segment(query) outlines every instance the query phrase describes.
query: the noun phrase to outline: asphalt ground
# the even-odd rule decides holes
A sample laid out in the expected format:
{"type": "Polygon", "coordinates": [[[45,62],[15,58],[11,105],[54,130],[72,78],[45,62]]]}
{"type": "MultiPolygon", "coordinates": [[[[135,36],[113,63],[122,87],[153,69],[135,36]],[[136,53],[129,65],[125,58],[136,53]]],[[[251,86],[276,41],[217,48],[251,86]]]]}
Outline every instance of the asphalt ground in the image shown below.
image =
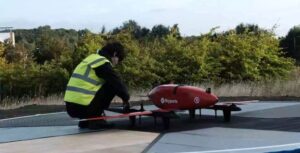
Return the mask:
{"type": "MultiPolygon", "coordinates": [[[[75,152],[72,147],[68,148],[59,147],[56,149],[50,149],[49,143],[54,144],[68,138],[69,143],[74,139],[88,139],[93,135],[99,136],[94,141],[84,144],[89,147],[82,152],[115,152],[123,151],[134,152],[234,152],[268,152],[289,151],[300,152],[300,103],[296,101],[283,102],[283,101],[262,101],[241,106],[242,111],[233,113],[231,123],[224,122],[221,111],[216,118],[212,110],[202,110],[201,118],[199,115],[194,119],[190,119],[186,111],[178,112],[180,118],[171,120],[170,130],[164,130],[160,119],[155,126],[153,117],[142,117],[141,123],[131,128],[127,118],[110,120],[116,125],[112,132],[106,129],[94,131],[90,130],[81,130],[77,128],[77,120],[71,118],[64,112],[59,112],[47,114],[3,119],[0,120],[0,153],[13,152],[19,152],[11,148],[17,145],[22,147],[32,143],[40,147],[32,147],[33,150],[28,149],[28,152],[39,152],[43,149],[43,152],[75,152]],[[103,144],[107,141],[101,139],[108,138],[119,132],[119,135],[107,140],[111,142],[119,142],[119,144],[99,146],[94,144],[103,144]],[[123,142],[133,142],[126,145],[123,142]]],[[[146,106],[146,109],[155,109],[154,106],[146,106]]],[[[81,152],[78,148],[76,152],[81,152]]]]}

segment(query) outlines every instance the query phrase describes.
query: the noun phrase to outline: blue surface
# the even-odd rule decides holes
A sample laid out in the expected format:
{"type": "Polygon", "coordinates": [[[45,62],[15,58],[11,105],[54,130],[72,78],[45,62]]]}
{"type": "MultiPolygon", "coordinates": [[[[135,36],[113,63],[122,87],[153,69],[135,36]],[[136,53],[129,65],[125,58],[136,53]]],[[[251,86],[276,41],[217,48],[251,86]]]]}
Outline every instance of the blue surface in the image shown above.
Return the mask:
{"type": "Polygon", "coordinates": [[[28,127],[8,128],[0,128],[0,143],[7,142],[17,141],[34,139],[41,138],[50,137],[61,136],[66,135],[83,133],[87,132],[91,132],[91,130],[84,130],[80,129],[76,126],[51,126],[49,127],[28,127]]]}
{"type": "Polygon", "coordinates": [[[153,153],[151,152],[160,153],[187,152],[227,152],[257,152],[276,151],[296,149],[300,147],[300,133],[296,132],[265,131],[263,130],[238,129],[228,128],[209,128],[207,129],[195,130],[189,131],[170,133],[165,134],[146,152],[153,153]]]}
{"type": "MultiPolygon", "coordinates": [[[[222,113],[219,112],[218,118],[214,121],[214,111],[208,110],[202,110],[202,118],[197,117],[195,120],[188,120],[187,111],[178,112],[182,118],[171,121],[171,130],[164,134],[151,146],[145,152],[200,152],[252,152],[273,152],[287,150],[295,150],[300,148],[300,102],[260,102],[241,106],[242,112],[233,112],[232,123],[226,123],[222,122],[222,113]]],[[[26,140],[68,135],[89,132],[93,132],[90,130],[82,130],[78,129],[76,120],[70,118],[64,111],[60,113],[55,113],[42,115],[38,115],[19,118],[0,120],[0,143],[26,140]]],[[[153,129],[153,124],[147,124],[147,120],[144,120],[142,127],[137,130],[153,129]]],[[[145,106],[145,109],[154,109],[154,106],[145,106]]],[[[123,125],[128,124],[128,119],[119,119],[122,121],[126,120],[123,125]]],[[[156,129],[157,132],[161,131],[156,129]]]]}
{"type": "MultiPolygon", "coordinates": [[[[213,153],[217,152],[244,153],[250,153],[290,151],[297,151],[300,147],[300,102],[285,102],[281,103],[275,102],[270,102],[264,103],[260,102],[242,106],[242,112],[233,112],[233,119],[231,123],[227,124],[220,124],[213,122],[203,123],[202,128],[199,124],[199,129],[168,133],[164,134],[155,144],[148,148],[147,152],[151,153],[153,152],[158,153],[181,152],[194,152],[213,153]]],[[[214,115],[214,113],[203,110],[202,114],[214,115]]],[[[202,120],[203,122],[207,120],[202,120]]]]}

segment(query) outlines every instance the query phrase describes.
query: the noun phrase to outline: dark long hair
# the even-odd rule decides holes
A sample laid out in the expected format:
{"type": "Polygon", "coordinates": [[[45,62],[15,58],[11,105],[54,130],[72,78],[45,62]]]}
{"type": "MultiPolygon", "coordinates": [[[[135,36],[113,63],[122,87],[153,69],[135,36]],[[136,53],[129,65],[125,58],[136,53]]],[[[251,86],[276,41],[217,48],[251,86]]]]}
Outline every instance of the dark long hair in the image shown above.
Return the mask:
{"type": "Polygon", "coordinates": [[[101,55],[106,56],[113,57],[115,52],[116,52],[116,56],[120,59],[118,60],[121,61],[124,59],[125,55],[124,48],[122,44],[118,42],[112,42],[108,43],[103,47],[99,53],[101,55]]]}

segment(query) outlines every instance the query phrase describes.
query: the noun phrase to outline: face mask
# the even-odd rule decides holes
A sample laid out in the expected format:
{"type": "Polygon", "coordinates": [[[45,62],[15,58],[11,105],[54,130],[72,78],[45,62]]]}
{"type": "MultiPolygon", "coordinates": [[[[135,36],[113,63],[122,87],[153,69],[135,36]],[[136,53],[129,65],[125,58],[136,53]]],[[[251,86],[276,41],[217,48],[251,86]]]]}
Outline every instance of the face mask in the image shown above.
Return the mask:
{"type": "Polygon", "coordinates": [[[118,64],[119,60],[120,59],[116,56],[115,56],[111,58],[112,65],[114,66],[118,64]]]}
{"type": "Polygon", "coordinates": [[[117,53],[115,51],[113,58],[112,56],[111,61],[113,66],[117,65],[119,61],[119,57],[115,55],[117,55],[117,53]]]}

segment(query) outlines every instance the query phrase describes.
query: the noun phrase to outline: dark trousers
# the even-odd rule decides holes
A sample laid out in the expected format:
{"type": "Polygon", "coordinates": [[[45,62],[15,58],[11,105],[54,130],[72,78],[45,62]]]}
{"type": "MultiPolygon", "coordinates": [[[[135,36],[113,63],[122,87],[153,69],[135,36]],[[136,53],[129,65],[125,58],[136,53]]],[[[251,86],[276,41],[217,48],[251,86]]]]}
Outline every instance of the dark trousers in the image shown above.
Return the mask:
{"type": "Polygon", "coordinates": [[[112,100],[116,94],[110,86],[109,86],[106,82],[96,94],[94,98],[91,102],[90,105],[86,106],[68,102],[64,102],[66,103],[66,108],[68,115],[74,118],[79,118],[81,119],[94,117],[101,116],[104,110],[108,108],[112,100]]]}

